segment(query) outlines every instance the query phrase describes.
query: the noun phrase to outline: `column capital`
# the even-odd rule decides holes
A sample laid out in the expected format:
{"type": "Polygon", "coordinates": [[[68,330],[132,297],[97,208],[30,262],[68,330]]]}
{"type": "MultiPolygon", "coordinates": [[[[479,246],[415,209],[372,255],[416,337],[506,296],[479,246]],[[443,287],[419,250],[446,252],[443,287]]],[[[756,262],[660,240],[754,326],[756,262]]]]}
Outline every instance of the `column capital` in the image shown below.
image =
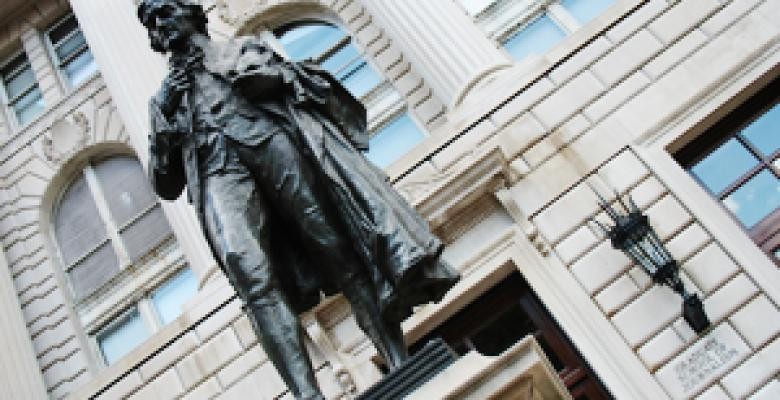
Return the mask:
{"type": "Polygon", "coordinates": [[[364,6],[379,23],[386,33],[398,46],[439,98],[451,108],[460,104],[467,94],[489,75],[498,70],[510,66],[512,62],[482,31],[465,12],[452,1],[425,1],[413,0],[377,1],[363,0],[364,6]]]}

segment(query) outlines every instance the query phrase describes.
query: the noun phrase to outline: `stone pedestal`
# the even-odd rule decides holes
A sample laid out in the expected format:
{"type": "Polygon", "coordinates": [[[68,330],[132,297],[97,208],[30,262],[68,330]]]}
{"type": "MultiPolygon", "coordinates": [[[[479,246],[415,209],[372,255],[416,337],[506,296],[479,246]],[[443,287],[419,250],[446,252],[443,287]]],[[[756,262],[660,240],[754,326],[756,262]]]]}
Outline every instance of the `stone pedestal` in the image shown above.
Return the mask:
{"type": "Polygon", "coordinates": [[[410,400],[451,399],[468,400],[499,399],[512,400],[571,399],[571,396],[536,341],[532,336],[528,336],[501,354],[494,357],[484,356],[476,352],[470,352],[463,356],[404,398],[410,400]]]}

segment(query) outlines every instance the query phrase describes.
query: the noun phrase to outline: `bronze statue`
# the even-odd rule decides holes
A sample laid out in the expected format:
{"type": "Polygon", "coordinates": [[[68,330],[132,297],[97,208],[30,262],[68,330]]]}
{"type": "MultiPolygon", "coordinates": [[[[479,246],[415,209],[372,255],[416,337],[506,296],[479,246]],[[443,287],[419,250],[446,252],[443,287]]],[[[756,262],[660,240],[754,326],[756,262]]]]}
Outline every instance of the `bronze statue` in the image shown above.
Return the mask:
{"type": "Polygon", "coordinates": [[[296,314],[316,305],[322,295],[341,291],[351,304],[357,322],[390,366],[397,367],[408,357],[400,324],[414,305],[439,300],[459,277],[440,258],[443,244],[430,232],[424,220],[394,191],[383,172],[366,160],[359,150],[367,150],[366,111],[332,76],[310,63],[293,63],[275,54],[263,41],[250,36],[222,42],[211,41],[206,30],[206,18],[201,7],[191,0],[142,0],[137,14],[147,29],[154,51],[168,53],[170,70],[158,93],[150,101],[151,124],[149,172],[154,189],[162,199],[175,200],[186,186],[213,254],[241,299],[263,348],[296,398],[322,398],[302,341],[302,331],[296,314]]]}

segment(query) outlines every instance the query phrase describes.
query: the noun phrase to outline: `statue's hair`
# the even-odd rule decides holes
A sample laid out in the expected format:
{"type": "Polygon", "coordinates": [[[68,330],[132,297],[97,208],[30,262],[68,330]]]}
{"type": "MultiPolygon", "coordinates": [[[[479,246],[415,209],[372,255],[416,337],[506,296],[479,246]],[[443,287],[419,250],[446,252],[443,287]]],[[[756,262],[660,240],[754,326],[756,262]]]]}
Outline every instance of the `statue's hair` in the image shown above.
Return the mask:
{"type": "Polygon", "coordinates": [[[140,21],[145,25],[148,14],[154,6],[155,6],[167,3],[179,6],[188,11],[190,15],[194,18],[198,31],[204,34],[207,34],[207,18],[201,5],[192,0],[141,0],[138,6],[137,15],[140,21]]]}

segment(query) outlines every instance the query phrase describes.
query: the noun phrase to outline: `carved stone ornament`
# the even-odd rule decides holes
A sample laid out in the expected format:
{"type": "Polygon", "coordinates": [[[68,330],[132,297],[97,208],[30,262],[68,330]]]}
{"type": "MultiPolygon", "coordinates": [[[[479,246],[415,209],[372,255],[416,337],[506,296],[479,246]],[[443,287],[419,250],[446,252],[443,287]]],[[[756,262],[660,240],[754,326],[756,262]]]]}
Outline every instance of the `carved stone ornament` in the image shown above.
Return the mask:
{"type": "Polygon", "coordinates": [[[82,148],[88,141],[90,126],[88,118],[82,112],[76,112],[67,116],[55,119],[48,131],[43,138],[42,146],[44,154],[49,161],[57,163],[62,161],[82,148]]]}

